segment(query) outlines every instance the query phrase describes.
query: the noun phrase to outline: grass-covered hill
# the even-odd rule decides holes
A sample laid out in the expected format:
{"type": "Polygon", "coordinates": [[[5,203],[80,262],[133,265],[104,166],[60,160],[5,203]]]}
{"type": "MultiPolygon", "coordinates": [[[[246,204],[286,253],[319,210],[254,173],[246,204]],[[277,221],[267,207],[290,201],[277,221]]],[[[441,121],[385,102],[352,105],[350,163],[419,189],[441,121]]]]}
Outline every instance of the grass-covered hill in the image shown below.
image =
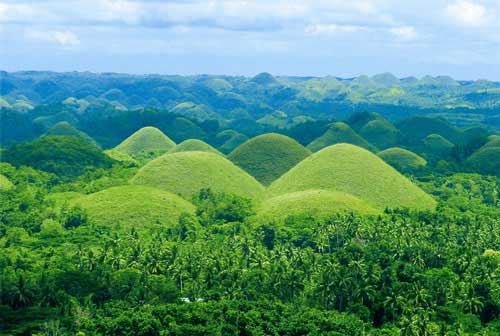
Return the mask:
{"type": "Polygon", "coordinates": [[[78,205],[84,208],[87,212],[91,220],[100,225],[128,230],[132,228],[141,229],[153,229],[155,228],[164,229],[172,225],[176,224],[181,213],[185,212],[190,213],[194,213],[194,206],[187,201],[178,196],[171,193],[150,187],[134,185],[114,187],[72,200],[71,204],[78,205]]]}
{"type": "Polygon", "coordinates": [[[424,153],[428,154],[432,156],[444,156],[448,155],[455,145],[450,141],[441,135],[439,134],[430,134],[423,139],[421,147],[424,153]]]}
{"type": "Polygon", "coordinates": [[[277,180],[271,184],[267,191],[268,196],[272,197],[298,191],[314,189],[337,191],[348,193],[361,199],[378,208],[391,208],[406,207],[420,209],[433,209],[436,203],[432,198],[376,155],[362,148],[348,144],[338,144],[326,148],[308,157],[277,180]]]}
{"type": "Polygon", "coordinates": [[[264,190],[263,186],[250,175],[221,155],[205,152],[178,152],[180,153],[166,154],[153,160],[140,169],[136,175],[132,178],[131,183],[139,185],[146,185],[154,187],[180,195],[187,199],[191,199],[192,195],[203,188],[210,188],[217,192],[226,192],[250,198],[259,198],[264,190]]]}
{"type": "Polygon", "coordinates": [[[467,168],[471,171],[480,173],[480,174],[500,176],[500,146],[484,146],[475,152],[466,160],[465,164],[467,168]]]}
{"type": "Polygon", "coordinates": [[[192,121],[186,118],[182,117],[177,117],[163,129],[167,132],[174,142],[178,143],[190,139],[202,139],[206,138],[206,134],[204,130],[199,126],[192,121]]]}
{"type": "Polygon", "coordinates": [[[326,215],[341,212],[356,212],[362,214],[373,215],[381,212],[366,202],[350,194],[336,191],[320,190],[308,190],[289,193],[271,198],[263,201],[258,210],[258,214],[272,218],[279,219],[285,218],[291,215],[296,215],[305,213],[313,215],[326,215]]]}
{"type": "Polygon", "coordinates": [[[316,139],[311,142],[307,147],[310,150],[314,152],[318,151],[328,146],[340,143],[346,143],[355,145],[361,147],[365,148],[371,151],[376,151],[376,148],[371,144],[354,131],[348,124],[341,122],[336,122],[331,124],[327,131],[323,135],[316,139]]]}
{"type": "Polygon", "coordinates": [[[370,112],[359,112],[350,117],[347,122],[356,132],[370,143],[380,149],[384,149],[397,144],[400,140],[400,132],[396,127],[378,113],[370,112]]]}
{"type": "Polygon", "coordinates": [[[13,183],[5,176],[1,174],[0,175],[0,191],[3,191],[11,189],[13,187],[13,183]]]}
{"type": "Polygon", "coordinates": [[[71,136],[79,138],[92,146],[99,147],[96,141],[85,133],[77,129],[69,123],[65,121],[61,121],[56,124],[49,129],[45,134],[47,136],[61,135],[64,136],[71,136]]]}
{"type": "Polygon", "coordinates": [[[115,149],[108,149],[110,150],[105,150],[102,152],[114,160],[118,161],[128,166],[138,166],[141,164],[140,163],[129,155],[123,152],[121,152],[115,149]]]}
{"type": "Polygon", "coordinates": [[[419,116],[414,116],[404,120],[397,125],[406,141],[410,143],[414,143],[425,138],[429,135],[434,134],[440,135],[453,143],[459,143],[463,140],[461,131],[442,118],[419,116]]]}
{"type": "Polygon", "coordinates": [[[215,140],[220,151],[225,154],[228,154],[236,148],[248,140],[247,136],[234,130],[224,130],[216,135],[215,140]]]}
{"type": "Polygon", "coordinates": [[[397,147],[393,147],[382,151],[376,154],[386,162],[400,171],[406,173],[414,172],[419,170],[427,165],[427,161],[415,153],[405,149],[397,147]]]}
{"type": "Polygon", "coordinates": [[[228,159],[246,171],[264,185],[268,185],[305,158],[311,154],[309,150],[294,140],[286,136],[273,133],[258,136],[249,140],[238,147],[228,155],[228,159]]]}
{"type": "Polygon", "coordinates": [[[175,147],[175,143],[159,129],[154,127],[143,127],[127,138],[113,149],[126,154],[137,160],[146,161],[164,153],[175,147]]]}
{"type": "Polygon", "coordinates": [[[500,147],[500,136],[496,135],[493,135],[489,137],[487,142],[482,146],[482,148],[495,147],[500,147]]]}
{"type": "Polygon", "coordinates": [[[59,136],[44,136],[31,141],[12,146],[2,153],[2,160],[10,163],[17,167],[24,165],[33,167],[46,172],[53,173],[63,178],[68,179],[74,178],[89,170],[93,170],[97,168],[110,168],[115,161],[106,155],[100,150],[77,137],[69,136],[59,136]]]}
{"type": "Polygon", "coordinates": [[[221,153],[211,146],[205,142],[201,140],[197,139],[189,139],[182,142],[171,149],[168,153],[186,152],[190,151],[194,151],[211,152],[217,154],[221,154],[221,153]]]}

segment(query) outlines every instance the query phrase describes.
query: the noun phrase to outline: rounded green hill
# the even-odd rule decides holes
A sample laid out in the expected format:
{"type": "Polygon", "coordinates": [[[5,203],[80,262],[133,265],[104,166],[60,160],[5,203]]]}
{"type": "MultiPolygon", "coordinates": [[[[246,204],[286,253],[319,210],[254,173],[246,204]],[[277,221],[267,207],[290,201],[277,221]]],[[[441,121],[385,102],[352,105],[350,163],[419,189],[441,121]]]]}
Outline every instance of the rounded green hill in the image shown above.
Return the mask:
{"type": "Polygon", "coordinates": [[[441,118],[437,118],[422,116],[414,116],[403,121],[397,125],[402,134],[409,142],[417,142],[432,134],[438,134],[452,142],[459,142],[462,136],[460,131],[445,120],[441,118]]]}
{"type": "Polygon", "coordinates": [[[126,229],[134,228],[139,229],[165,228],[176,223],[181,213],[186,212],[193,213],[195,209],[193,205],[185,200],[174,194],[146,186],[129,185],[125,186],[113,187],[81,198],[73,199],[71,204],[80,206],[86,210],[90,218],[98,224],[101,225],[126,229]]]}
{"type": "Polygon", "coordinates": [[[85,142],[95,147],[99,147],[95,140],[85,133],[77,129],[72,125],[66,121],[60,121],[49,129],[45,134],[47,136],[58,136],[56,135],[65,136],[73,136],[79,138],[85,142]]]}
{"type": "Polygon", "coordinates": [[[380,152],[376,154],[386,162],[398,170],[402,172],[414,172],[426,166],[428,162],[423,158],[416,154],[408,150],[401,148],[397,147],[393,147],[380,152]]]}
{"type": "Polygon", "coordinates": [[[500,147],[493,146],[489,147],[484,147],[484,146],[472,154],[465,162],[466,167],[472,171],[487,175],[493,175],[500,176],[500,147]]]}
{"type": "Polygon", "coordinates": [[[327,131],[321,136],[310,143],[307,147],[310,150],[314,152],[318,151],[328,146],[340,143],[346,143],[351,144],[368,149],[368,150],[375,151],[375,147],[368,142],[353,130],[350,126],[345,123],[341,122],[336,122],[331,124],[327,131]]]}
{"type": "Polygon", "coordinates": [[[238,147],[228,155],[228,159],[246,171],[260,182],[266,186],[311,154],[309,150],[294,140],[286,136],[278,134],[272,133],[258,136],[249,140],[238,147]]]}
{"type": "Polygon", "coordinates": [[[150,162],[140,169],[136,175],[131,179],[132,184],[148,185],[183,196],[184,198],[191,199],[192,195],[203,188],[210,188],[217,192],[226,192],[249,198],[259,198],[264,189],[262,185],[251,176],[228,160],[222,156],[212,153],[195,151],[197,152],[182,152],[170,154],[166,154],[150,162]]]}
{"type": "Polygon", "coordinates": [[[0,175],[0,191],[5,191],[10,189],[13,187],[13,183],[5,176],[1,174],[0,175]]]}
{"type": "Polygon", "coordinates": [[[247,136],[243,134],[233,130],[224,130],[216,135],[216,139],[215,140],[217,144],[219,150],[223,153],[228,154],[236,148],[248,140],[247,136]]]}
{"type": "Polygon", "coordinates": [[[445,155],[449,153],[454,146],[455,145],[444,137],[438,134],[430,134],[422,141],[425,152],[434,155],[445,155]]]}
{"type": "Polygon", "coordinates": [[[144,161],[158,156],[166,152],[175,146],[175,143],[160,130],[154,127],[144,127],[134,133],[113,149],[126,154],[137,160],[144,161]]]}
{"type": "Polygon", "coordinates": [[[314,215],[326,215],[341,212],[356,212],[361,214],[372,215],[380,213],[380,210],[375,209],[366,202],[352,195],[342,192],[322,190],[308,190],[289,193],[268,199],[261,204],[258,210],[258,215],[263,215],[275,218],[285,218],[291,215],[297,215],[302,213],[306,213],[314,215]]]}
{"type": "Polygon", "coordinates": [[[378,208],[394,208],[405,207],[417,209],[433,209],[437,203],[432,198],[376,155],[362,148],[348,144],[338,144],[326,148],[308,157],[277,180],[271,184],[267,191],[267,196],[272,197],[292,192],[316,189],[345,192],[357,197],[378,208]]]}
{"type": "Polygon", "coordinates": [[[171,153],[183,152],[194,151],[211,152],[213,153],[222,155],[222,153],[221,153],[214,148],[208,144],[201,140],[195,139],[188,139],[177,145],[168,152],[171,153]]]}
{"type": "Polygon", "coordinates": [[[360,129],[359,134],[365,139],[372,144],[381,149],[390,147],[398,143],[400,135],[398,129],[386,120],[372,120],[366,124],[360,129]]]}

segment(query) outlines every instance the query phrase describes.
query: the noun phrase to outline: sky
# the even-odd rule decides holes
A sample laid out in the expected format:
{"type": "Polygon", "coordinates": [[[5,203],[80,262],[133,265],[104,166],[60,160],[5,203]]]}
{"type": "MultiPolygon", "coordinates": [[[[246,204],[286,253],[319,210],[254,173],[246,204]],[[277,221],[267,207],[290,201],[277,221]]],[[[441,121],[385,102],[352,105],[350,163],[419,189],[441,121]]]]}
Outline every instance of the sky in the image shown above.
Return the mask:
{"type": "Polygon", "coordinates": [[[318,76],[330,75],[344,77],[390,72],[398,76],[448,75],[458,79],[481,79],[500,80],[500,0],[253,0],[45,0],[0,0],[0,69],[10,71],[27,70],[77,71],[174,74],[218,74],[251,76],[264,71],[277,75],[318,76]]]}

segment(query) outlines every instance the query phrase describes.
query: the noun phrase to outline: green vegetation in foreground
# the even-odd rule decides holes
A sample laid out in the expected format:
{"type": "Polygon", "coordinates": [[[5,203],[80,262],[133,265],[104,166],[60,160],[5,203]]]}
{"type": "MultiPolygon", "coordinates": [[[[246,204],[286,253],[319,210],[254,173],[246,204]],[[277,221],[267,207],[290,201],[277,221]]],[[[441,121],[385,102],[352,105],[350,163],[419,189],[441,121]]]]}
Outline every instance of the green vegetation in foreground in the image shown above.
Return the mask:
{"type": "Polygon", "coordinates": [[[311,154],[309,150],[294,140],[286,136],[273,133],[258,136],[249,140],[238,147],[228,155],[228,159],[246,171],[264,185],[268,185],[311,154]]]}
{"type": "Polygon", "coordinates": [[[93,146],[100,148],[100,147],[95,140],[85,133],[77,129],[72,125],[66,121],[61,121],[56,124],[49,129],[45,134],[47,136],[56,136],[54,135],[71,136],[76,137],[93,146]]]}
{"type": "Polygon", "coordinates": [[[13,187],[13,183],[5,176],[1,174],[0,175],[0,191],[8,190],[12,188],[13,187]]]}
{"type": "Polygon", "coordinates": [[[299,215],[304,213],[319,216],[329,215],[341,212],[355,212],[361,214],[370,215],[379,214],[381,210],[377,210],[364,201],[354,196],[344,192],[321,190],[308,190],[289,193],[268,199],[262,202],[257,214],[266,216],[276,219],[284,219],[289,216],[299,215]]]}
{"type": "Polygon", "coordinates": [[[140,169],[136,176],[131,179],[132,184],[147,185],[154,187],[180,195],[187,199],[191,199],[192,195],[202,188],[210,188],[217,192],[226,192],[254,199],[259,197],[264,190],[263,186],[247,173],[222,156],[217,154],[205,152],[179,152],[181,153],[166,154],[150,162],[140,169]]]}
{"type": "Polygon", "coordinates": [[[194,213],[194,206],[185,200],[174,194],[146,186],[129,185],[110,188],[81,198],[73,199],[71,203],[82,207],[88,214],[90,219],[99,225],[128,230],[132,228],[138,229],[151,229],[160,228],[164,229],[170,227],[178,221],[180,215],[185,212],[190,213],[194,213]]]}
{"type": "Polygon", "coordinates": [[[175,143],[159,129],[154,127],[143,127],[130,136],[113,149],[126,154],[139,161],[147,161],[160,155],[175,147],[175,143]]]}
{"type": "Polygon", "coordinates": [[[270,197],[298,191],[313,189],[339,191],[351,194],[379,208],[392,208],[405,207],[417,209],[435,209],[436,203],[432,198],[373,153],[359,147],[348,144],[338,144],[326,148],[310,156],[272,183],[267,192],[270,197]]]}
{"type": "Polygon", "coordinates": [[[97,168],[110,168],[115,161],[110,158],[97,148],[76,137],[70,136],[44,136],[29,142],[22,143],[11,147],[2,153],[2,160],[10,163],[18,167],[22,165],[27,165],[46,172],[53,173],[64,179],[72,179],[77,177],[90,170],[94,170],[97,168]]]}
{"type": "Polygon", "coordinates": [[[211,146],[205,142],[201,140],[195,139],[188,139],[178,144],[167,153],[187,152],[190,151],[195,151],[210,152],[221,155],[223,154],[221,153],[211,146]]]}
{"type": "Polygon", "coordinates": [[[427,161],[423,158],[416,154],[408,150],[401,148],[397,147],[393,147],[380,152],[377,155],[390,165],[394,167],[398,170],[402,172],[407,173],[415,172],[421,169],[427,165],[427,161]]]}
{"type": "Polygon", "coordinates": [[[371,151],[376,151],[375,147],[369,143],[353,130],[350,126],[345,123],[341,122],[336,122],[331,124],[327,131],[321,136],[310,143],[307,148],[314,152],[318,151],[328,146],[340,143],[346,143],[355,145],[361,147],[365,148],[371,151]]]}
{"type": "Polygon", "coordinates": [[[471,171],[476,172],[487,175],[493,175],[500,176],[500,147],[492,146],[488,146],[480,149],[474,153],[466,160],[465,164],[471,171]]]}

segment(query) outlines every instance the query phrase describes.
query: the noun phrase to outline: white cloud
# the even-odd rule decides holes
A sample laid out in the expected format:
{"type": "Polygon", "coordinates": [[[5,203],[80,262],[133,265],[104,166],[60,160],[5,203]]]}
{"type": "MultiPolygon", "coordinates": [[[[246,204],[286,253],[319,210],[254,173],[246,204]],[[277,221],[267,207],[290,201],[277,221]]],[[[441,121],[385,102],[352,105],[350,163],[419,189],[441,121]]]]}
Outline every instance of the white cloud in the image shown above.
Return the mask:
{"type": "Polygon", "coordinates": [[[396,27],[389,30],[392,34],[403,40],[413,40],[417,38],[418,37],[418,33],[415,28],[416,27],[410,26],[403,26],[399,27],[396,27]]]}
{"type": "Polygon", "coordinates": [[[0,2],[0,22],[11,22],[16,21],[20,19],[33,19],[35,12],[31,5],[24,4],[14,4],[4,3],[0,2]]]}
{"type": "Polygon", "coordinates": [[[79,38],[73,33],[69,31],[49,31],[31,30],[27,30],[26,33],[26,37],[30,39],[48,42],[52,43],[57,44],[64,47],[70,47],[79,46],[80,42],[79,38]]]}
{"type": "Polygon", "coordinates": [[[487,20],[486,17],[486,8],[479,4],[464,0],[460,0],[448,5],[446,9],[448,14],[452,19],[461,24],[472,26],[479,26],[485,24],[487,20]]]}
{"type": "Polygon", "coordinates": [[[369,29],[361,26],[349,25],[327,24],[313,24],[315,25],[310,25],[305,28],[305,33],[316,34],[324,34],[345,33],[352,33],[362,31],[366,31],[369,29]]]}

